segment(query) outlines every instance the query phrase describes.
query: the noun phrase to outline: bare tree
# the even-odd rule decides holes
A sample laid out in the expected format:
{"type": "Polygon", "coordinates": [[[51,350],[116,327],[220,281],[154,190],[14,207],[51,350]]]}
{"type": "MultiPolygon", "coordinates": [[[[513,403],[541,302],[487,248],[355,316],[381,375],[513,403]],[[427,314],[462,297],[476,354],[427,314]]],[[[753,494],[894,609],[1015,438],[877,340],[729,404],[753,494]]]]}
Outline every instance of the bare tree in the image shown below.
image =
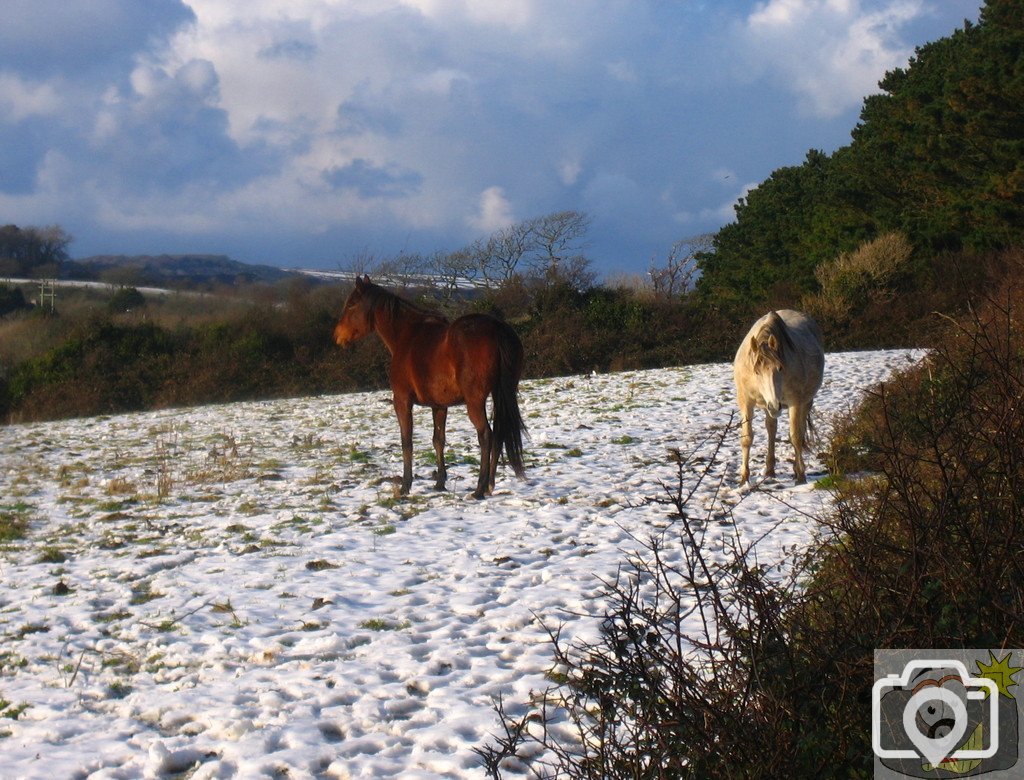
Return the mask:
{"type": "Polygon", "coordinates": [[[517,272],[518,267],[531,249],[532,231],[532,220],[526,220],[506,227],[496,231],[485,241],[475,245],[483,278],[489,283],[500,283],[511,279],[517,272]]]}
{"type": "Polygon", "coordinates": [[[372,252],[363,250],[356,253],[338,264],[338,270],[344,273],[350,274],[354,277],[366,274],[376,274],[382,262],[380,258],[372,252]]]}
{"type": "Polygon", "coordinates": [[[478,260],[471,247],[453,252],[438,252],[426,259],[425,267],[426,275],[425,283],[434,291],[434,295],[445,309],[450,309],[460,290],[474,283],[480,271],[478,260]]]}
{"type": "Polygon", "coordinates": [[[590,225],[590,217],[583,212],[571,211],[561,211],[530,220],[530,232],[531,264],[535,270],[554,278],[564,275],[572,266],[578,271],[583,258],[584,240],[590,225]]]}
{"type": "Polygon", "coordinates": [[[697,270],[697,257],[713,250],[713,234],[705,233],[676,241],[672,246],[663,264],[657,266],[652,258],[649,271],[652,286],[656,294],[670,299],[686,293],[693,287],[697,270]]]}
{"type": "Polygon", "coordinates": [[[383,260],[378,263],[376,272],[379,277],[388,284],[405,288],[413,286],[422,286],[429,273],[431,263],[430,259],[418,253],[403,253],[394,257],[383,260]]]}

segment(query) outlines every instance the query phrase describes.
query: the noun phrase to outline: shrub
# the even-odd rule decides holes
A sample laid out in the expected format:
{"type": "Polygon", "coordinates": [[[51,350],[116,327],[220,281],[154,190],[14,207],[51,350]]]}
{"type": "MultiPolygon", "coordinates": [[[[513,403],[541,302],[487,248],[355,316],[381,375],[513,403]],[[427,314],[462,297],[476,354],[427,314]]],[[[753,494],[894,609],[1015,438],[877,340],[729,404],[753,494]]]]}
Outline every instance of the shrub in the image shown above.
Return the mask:
{"type": "Polygon", "coordinates": [[[28,307],[20,288],[5,284],[0,284],[0,317],[12,312],[28,307]]]}
{"type": "Polygon", "coordinates": [[[146,300],[142,293],[135,287],[121,287],[112,295],[107,304],[107,308],[110,313],[117,313],[130,311],[146,305],[146,300]]]}
{"type": "Polygon", "coordinates": [[[834,261],[822,263],[815,268],[814,275],[820,287],[820,292],[805,297],[802,305],[823,322],[842,324],[871,301],[887,301],[892,298],[899,278],[907,272],[913,249],[906,236],[898,232],[892,232],[866,243],[853,252],[840,254],[834,261]]]}

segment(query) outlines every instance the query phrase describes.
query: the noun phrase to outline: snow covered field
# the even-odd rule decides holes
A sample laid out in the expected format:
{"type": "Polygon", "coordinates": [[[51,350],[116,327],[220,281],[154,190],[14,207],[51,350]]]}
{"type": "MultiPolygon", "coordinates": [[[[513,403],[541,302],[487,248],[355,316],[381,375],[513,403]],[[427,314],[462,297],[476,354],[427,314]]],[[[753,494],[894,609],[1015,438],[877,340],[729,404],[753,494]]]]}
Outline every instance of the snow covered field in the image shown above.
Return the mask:
{"type": "MultiPolygon", "coordinates": [[[[527,482],[500,468],[495,496],[480,503],[467,498],[476,480],[476,438],[461,408],[449,414],[450,493],[433,493],[429,411],[416,411],[416,478],[410,498],[397,500],[392,477],[401,471],[398,431],[387,392],[218,406],[0,428],[0,521],[29,521],[25,539],[0,543],[0,778],[265,777],[484,777],[473,749],[498,728],[491,700],[522,701],[545,686],[551,653],[541,622],[570,621],[562,637],[591,628],[571,613],[600,614],[598,577],[611,577],[635,541],[669,524],[667,507],[643,501],[665,495],[660,483],[677,481],[669,447],[685,453],[709,447],[734,410],[730,365],[717,365],[530,381],[521,385],[521,407],[530,432],[527,482]]],[[[730,536],[757,541],[759,560],[780,561],[815,532],[802,512],[819,510],[828,492],[793,485],[789,445],[780,442],[778,477],[755,491],[736,490],[739,437],[732,431],[711,474],[726,477],[719,524],[707,534],[713,552],[730,536]]],[[[905,351],[830,354],[816,410],[820,431],[854,404],[860,392],[917,357],[905,351]]],[[[758,417],[752,471],[764,464],[764,432],[758,417]]],[[[715,487],[710,479],[695,500],[706,511],[715,487]]],[[[807,459],[811,481],[823,473],[817,457],[807,459]]]]}

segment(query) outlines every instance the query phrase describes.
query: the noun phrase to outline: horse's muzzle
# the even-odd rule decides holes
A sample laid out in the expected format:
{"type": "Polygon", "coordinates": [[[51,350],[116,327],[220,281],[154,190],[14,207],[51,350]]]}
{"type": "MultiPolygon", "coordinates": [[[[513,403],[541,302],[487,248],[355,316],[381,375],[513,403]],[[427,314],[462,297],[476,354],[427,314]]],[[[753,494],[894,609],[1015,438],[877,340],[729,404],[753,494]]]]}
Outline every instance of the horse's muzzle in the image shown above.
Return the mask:
{"type": "Polygon", "coordinates": [[[346,328],[340,324],[334,328],[333,336],[335,343],[341,348],[346,348],[353,340],[353,339],[347,328],[346,328]]]}

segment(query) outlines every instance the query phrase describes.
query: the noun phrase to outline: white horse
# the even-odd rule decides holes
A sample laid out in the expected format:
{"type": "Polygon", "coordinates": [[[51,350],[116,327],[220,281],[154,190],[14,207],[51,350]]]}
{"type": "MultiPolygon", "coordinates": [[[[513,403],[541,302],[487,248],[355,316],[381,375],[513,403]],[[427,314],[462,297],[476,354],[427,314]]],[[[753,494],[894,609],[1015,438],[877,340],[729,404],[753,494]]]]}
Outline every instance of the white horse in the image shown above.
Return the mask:
{"type": "Polygon", "coordinates": [[[742,459],[740,483],[745,485],[749,478],[749,453],[753,437],[752,420],[755,406],[765,409],[768,440],[765,476],[775,476],[775,439],[780,408],[789,407],[790,442],[795,450],[794,470],[797,484],[803,484],[806,480],[803,452],[813,431],[810,415],[814,397],[822,382],[824,363],[821,330],[811,317],[795,310],[771,311],[755,322],[738,349],[734,362],[734,375],[741,418],[741,437],[742,459]]]}

